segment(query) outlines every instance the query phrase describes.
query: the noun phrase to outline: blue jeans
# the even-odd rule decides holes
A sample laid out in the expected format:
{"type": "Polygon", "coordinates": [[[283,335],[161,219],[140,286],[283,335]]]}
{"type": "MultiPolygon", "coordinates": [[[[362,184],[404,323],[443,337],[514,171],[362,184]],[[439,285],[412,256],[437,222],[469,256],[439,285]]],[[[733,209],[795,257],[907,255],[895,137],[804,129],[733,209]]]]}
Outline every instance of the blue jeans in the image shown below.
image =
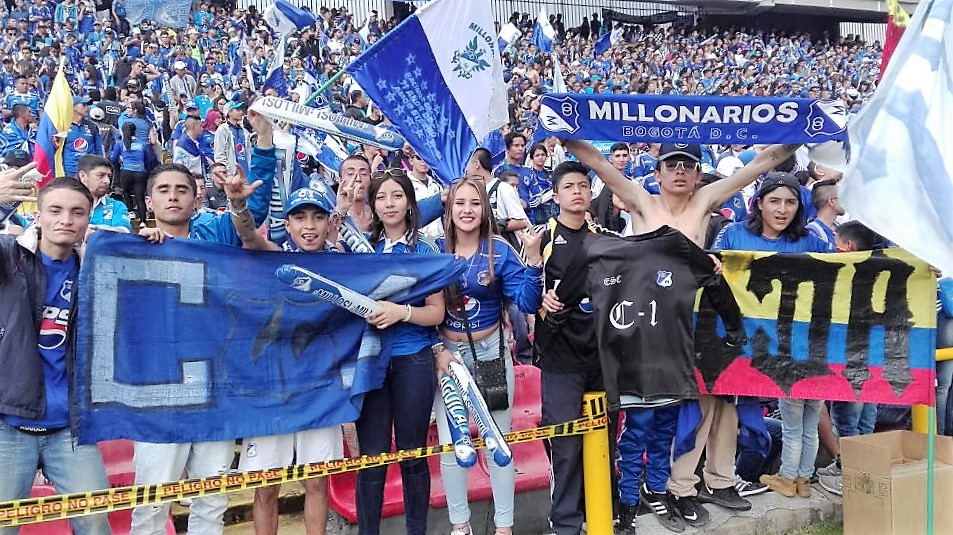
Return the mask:
{"type": "Polygon", "coordinates": [[[839,438],[869,434],[873,433],[877,419],[877,405],[873,403],[851,402],[840,402],[836,401],[831,403],[830,414],[839,438]]]}
{"type": "MultiPolygon", "coordinates": [[[[356,424],[361,455],[373,455],[391,451],[392,433],[398,450],[415,449],[426,445],[436,386],[434,359],[429,346],[412,355],[392,356],[382,388],[365,394],[361,414],[356,424]]],[[[402,482],[407,535],[425,535],[430,494],[430,473],[426,458],[405,460],[399,463],[402,482]]],[[[358,472],[356,498],[359,535],[379,535],[387,466],[366,469],[358,472]]]]}
{"type": "Polygon", "coordinates": [[[798,477],[810,478],[814,472],[817,451],[819,443],[818,434],[818,427],[823,400],[802,400],[782,398],[779,403],[782,419],[782,433],[781,474],[784,478],[792,480],[798,477]]]}
{"type": "MultiPolygon", "coordinates": [[[[95,445],[77,445],[68,428],[49,435],[33,435],[22,432],[0,420],[0,463],[3,473],[0,477],[0,502],[29,497],[37,469],[42,465],[45,477],[52,482],[55,489],[60,494],[83,492],[110,488],[100,452],[95,445]]],[[[69,519],[73,532],[77,535],[107,535],[111,533],[106,513],[69,519]]],[[[19,527],[0,528],[0,535],[17,535],[19,527]]]]}
{"type": "Polygon", "coordinates": [[[533,345],[529,342],[528,331],[528,324],[526,316],[515,304],[511,303],[507,310],[516,344],[516,357],[519,362],[525,364],[530,364],[533,360],[533,345]]]}
{"type": "Polygon", "coordinates": [[[771,439],[771,443],[768,454],[764,456],[754,450],[747,448],[739,441],[738,454],[736,461],[736,474],[744,480],[750,482],[758,482],[761,475],[773,473],[773,467],[781,456],[782,446],[782,422],[774,418],[765,417],[764,422],[771,439]]]}
{"type": "Polygon", "coordinates": [[[680,408],[677,405],[652,409],[646,408],[631,408],[625,410],[625,422],[618,443],[620,458],[618,465],[620,474],[619,479],[619,490],[621,502],[631,505],[638,504],[640,480],[643,470],[643,454],[646,454],[645,475],[648,488],[653,492],[664,493],[671,469],[670,462],[671,450],[680,408]]]}

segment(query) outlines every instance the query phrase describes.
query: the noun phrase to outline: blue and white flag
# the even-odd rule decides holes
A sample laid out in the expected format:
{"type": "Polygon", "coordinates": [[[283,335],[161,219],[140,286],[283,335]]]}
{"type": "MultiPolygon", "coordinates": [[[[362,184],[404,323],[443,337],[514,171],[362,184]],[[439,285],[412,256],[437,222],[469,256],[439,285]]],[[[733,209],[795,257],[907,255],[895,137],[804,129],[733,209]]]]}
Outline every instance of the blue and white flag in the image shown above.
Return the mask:
{"type": "Polygon", "coordinates": [[[348,156],[348,152],[336,141],[334,137],[320,131],[302,127],[295,127],[293,131],[297,137],[298,151],[313,158],[325,168],[333,177],[337,177],[341,165],[348,156]]]}
{"type": "Polygon", "coordinates": [[[535,45],[541,52],[552,52],[556,33],[549,21],[545,6],[542,6],[536,22],[531,39],[531,44],[535,45]]]}
{"type": "Polygon", "coordinates": [[[297,7],[285,0],[275,0],[274,3],[264,10],[263,15],[266,23],[276,32],[286,36],[292,31],[312,26],[316,24],[317,20],[314,14],[309,11],[297,7]]]}
{"type": "Polygon", "coordinates": [[[183,28],[190,22],[191,0],[127,0],[125,4],[128,22],[132,25],[136,25],[145,19],[160,27],[175,28],[183,28]]]}
{"type": "Polygon", "coordinates": [[[842,119],[846,112],[841,102],[806,99],[653,95],[589,94],[548,94],[541,98],[538,127],[533,139],[539,139],[554,135],[565,138],[588,140],[610,140],[618,142],[685,142],[699,144],[819,143],[829,141],[845,142],[848,136],[842,119]]]}
{"type": "Polygon", "coordinates": [[[552,54],[553,70],[553,93],[566,93],[568,90],[561,72],[559,58],[556,54],[552,54]]]}
{"type": "Polygon", "coordinates": [[[508,122],[507,98],[490,0],[457,1],[453,0],[434,0],[421,8],[345,68],[424,160],[441,176],[451,180],[462,175],[469,158],[485,135],[508,122]]]}
{"type": "Polygon", "coordinates": [[[288,98],[288,81],[284,71],[284,61],[286,40],[284,35],[279,37],[279,41],[275,48],[273,58],[269,61],[267,74],[262,85],[262,91],[268,88],[274,88],[280,97],[284,98],[288,98]]]}
{"type": "Polygon", "coordinates": [[[521,33],[517,27],[509,21],[508,23],[502,25],[498,37],[499,49],[501,53],[510,45],[520,38],[521,33]]]}
{"type": "Polygon", "coordinates": [[[876,94],[849,126],[852,151],[851,163],[840,186],[840,197],[850,215],[945,273],[953,273],[953,107],[953,0],[923,0],[919,5],[887,67],[876,94]]]}
{"type": "Polygon", "coordinates": [[[288,433],[354,421],[359,416],[364,393],[381,387],[390,359],[391,333],[377,330],[362,318],[282,282],[276,275],[278,268],[289,263],[313,271],[372,299],[386,299],[400,303],[417,302],[456,280],[462,266],[449,255],[401,255],[255,252],[187,239],[169,240],[157,246],[136,236],[102,232],[91,238],[78,283],[76,390],[79,439],[85,444],[112,439],[128,439],[160,443],[183,443],[288,433]]]}

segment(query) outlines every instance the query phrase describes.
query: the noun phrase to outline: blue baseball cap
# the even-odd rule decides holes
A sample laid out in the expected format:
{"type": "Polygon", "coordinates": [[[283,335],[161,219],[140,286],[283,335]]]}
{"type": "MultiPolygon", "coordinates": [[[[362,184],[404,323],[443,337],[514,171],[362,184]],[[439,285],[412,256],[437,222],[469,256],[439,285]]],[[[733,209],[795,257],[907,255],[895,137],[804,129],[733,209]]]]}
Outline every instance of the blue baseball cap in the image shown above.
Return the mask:
{"type": "Polygon", "coordinates": [[[330,213],[333,209],[329,201],[319,192],[313,189],[305,187],[306,188],[300,188],[291,193],[286,201],[285,212],[286,217],[299,208],[305,206],[313,206],[326,213],[330,213]]]}
{"type": "Polygon", "coordinates": [[[186,110],[193,109],[198,110],[199,108],[198,104],[194,101],[190,100],[186,103],[185,108],[186,110]]]}
{"type": "Polygon", "coordinates": [[[92,99],[88,97],[82,96],[74,96],[73,99],[73,105],[81,104],[85,104],[87,105],[92,102],[92,99]]]}

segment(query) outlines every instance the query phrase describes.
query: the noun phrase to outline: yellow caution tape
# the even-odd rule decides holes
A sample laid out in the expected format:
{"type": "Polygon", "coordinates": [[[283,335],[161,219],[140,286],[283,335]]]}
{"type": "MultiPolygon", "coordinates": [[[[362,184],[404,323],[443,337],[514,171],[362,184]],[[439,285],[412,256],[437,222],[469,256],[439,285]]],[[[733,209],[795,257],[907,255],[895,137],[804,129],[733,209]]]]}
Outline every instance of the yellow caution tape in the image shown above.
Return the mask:
{"type": "MultiPolygon", "coordinates": [[[[220,476],[144,485],[136,485],[86,492],[17,500],[0,503],[0,526],[15,526],[96,514],[180,500],[180,499],[215,495],[320,477],[387,465],[409,459],[422,458],[453,452],[453,444],[441,444],[415,449],[272,469],[227,474],[220,476]]],[[[578,435],[606,428],[608,424],[608,417],[604,409],[598,412],[589,410],[589,416],[563,423],[507,433],[504,437],[509,444],[524,443],[548,438],[578,435]]],[[[474,448],[486,447],[482,439],[474,439],[474,448]]]]}

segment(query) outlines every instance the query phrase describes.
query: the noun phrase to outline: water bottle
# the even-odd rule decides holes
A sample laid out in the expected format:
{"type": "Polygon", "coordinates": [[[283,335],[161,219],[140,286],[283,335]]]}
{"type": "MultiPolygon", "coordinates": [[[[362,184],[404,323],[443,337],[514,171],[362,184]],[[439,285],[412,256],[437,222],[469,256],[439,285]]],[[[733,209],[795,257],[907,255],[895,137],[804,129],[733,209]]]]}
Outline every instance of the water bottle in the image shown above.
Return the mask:
{"type": "MultiPolygon", "coordinates": [[[[15,212],[21,203],[20,201],[11,201],[11,202],[0,204],[0,223],[5,223],[10,216],[15,212]]],[[[21,184],[27,184],[27,183],[35,185],[36,182],[42,178],[42,175],[34,169],[21,176],[19,180],[21,184]]]]}

